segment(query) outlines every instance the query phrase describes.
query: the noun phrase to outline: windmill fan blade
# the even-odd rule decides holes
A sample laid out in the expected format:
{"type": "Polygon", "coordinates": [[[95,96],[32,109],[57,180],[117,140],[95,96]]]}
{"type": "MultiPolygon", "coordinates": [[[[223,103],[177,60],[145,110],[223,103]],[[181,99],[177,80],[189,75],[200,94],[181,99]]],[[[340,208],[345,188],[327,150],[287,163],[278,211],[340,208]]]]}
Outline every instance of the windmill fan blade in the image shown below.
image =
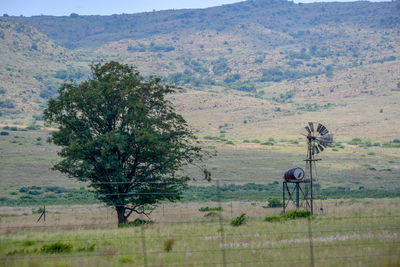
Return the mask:
{"type": "Polygon", "coordinates": [[[318,139],[319,143],[323,145],[332,146],[333,138],[333,134],[325,134],[320,138],[318,139]]]}
{"type": "Polygon", "coordinates": [[[315,146],[313,146],[312,149],[312,155],[316,154],[315,153],[315,146]]]}
{"type": "Polygon", "coordinates": [[[328,133],[329,132],[327,128],[325,126],[321,125],[320,133],[322,136],[328,133]]]}
{"type": "Polygon", "coordinates": [[[318,145],[318,146],[321,152],[325,151],[324,150],[324,147],[319,144],[318,145]]]}
{"type": "Polygon", "coordinates": [[[321,123],[318,123],[317,130],[317,132],[321,133],[321,129],[322,125],[321,123]]]}
{"type": "Polygon", "coordinates": [[[309,129],[310,127],[311,132],[314,132],[314,126],[312,122],[307,123],[309,124],[309,129]]]}
{"type": "MultiPolygon", "coordinates": [[[[320,152],[317,146],[315,144],[315,147],[314,147],[318,155],[319,151],[320,152]]],[[[321,152],[322,152],[322,151],[321,150],[321,152]]]]}
{"type": "Polygon", "coordinates": [[[320,126],[318,130],[318,133],[320,133],[320,135],[323,135],[328,133],[328,131],[324,125],[320,124],[320,126]]]}
{"type": "Polygon", "coordinates": [[[306,126],[305,128],[309,134],[311,134],[311,130],[310,130],[309,126],[306,126]]]}

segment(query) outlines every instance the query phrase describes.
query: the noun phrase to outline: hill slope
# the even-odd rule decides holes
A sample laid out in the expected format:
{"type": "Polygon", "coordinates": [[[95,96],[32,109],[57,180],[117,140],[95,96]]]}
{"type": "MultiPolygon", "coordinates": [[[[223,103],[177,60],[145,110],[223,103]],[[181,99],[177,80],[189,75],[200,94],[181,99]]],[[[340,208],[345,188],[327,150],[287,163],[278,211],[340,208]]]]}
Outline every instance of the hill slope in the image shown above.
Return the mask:
{"type": "Polygon", "coordinates": [[[399,133],[397,128],[393,126],[400,113],[398,106],[400,81],[399,58],[400,41],[399,28],[399,2],[370,3],[366,2],[297,4],[285,1],[264,1],[258,0],[199,10],[172,10],[128,15],[51,17],[47,16],[2,18],[1,58],[4,71],[0,84],[3,88],[2,115],[1,123],[19,122],[26,124],[32,121],[32,116],[40,120],[40,113],[48,98],[54,95],[59,85],[65,78],[84,79],[88,74],[88,64],[101,59],[116,60],[135,65],[145,74],[156,74],[187,89],[185,94],[175,96],[174,101],[178,108],[202,135],[216,134],[223,125],[230,125],[230,138],[240,140],[244,138],[298,133],[298,121],[321,120],[336,127],[338,134],[349,137],[356,136],[390,138],[397,137],[399,133]],[[16,50],[15,42],[24,43],[16,50]],[[19,29],[24,26],[29,32],[19,29]]]}

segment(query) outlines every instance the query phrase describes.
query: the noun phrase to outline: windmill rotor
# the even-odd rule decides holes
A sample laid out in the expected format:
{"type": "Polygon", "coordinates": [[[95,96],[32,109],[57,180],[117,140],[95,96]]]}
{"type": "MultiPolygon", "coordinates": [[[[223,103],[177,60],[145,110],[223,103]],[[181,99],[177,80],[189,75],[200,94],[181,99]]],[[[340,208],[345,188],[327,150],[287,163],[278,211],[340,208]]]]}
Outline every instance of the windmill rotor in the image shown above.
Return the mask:
{"type": "Polygon", "coordinates": [[[324,151],[325,148],[332,146],[333,140],[333,134],[329,133],[328,129],[323,125],[320,123],[308,122],[308,125],[305,126],[307,140],[311,151],[312,155],[318,154],[324,151]]]}

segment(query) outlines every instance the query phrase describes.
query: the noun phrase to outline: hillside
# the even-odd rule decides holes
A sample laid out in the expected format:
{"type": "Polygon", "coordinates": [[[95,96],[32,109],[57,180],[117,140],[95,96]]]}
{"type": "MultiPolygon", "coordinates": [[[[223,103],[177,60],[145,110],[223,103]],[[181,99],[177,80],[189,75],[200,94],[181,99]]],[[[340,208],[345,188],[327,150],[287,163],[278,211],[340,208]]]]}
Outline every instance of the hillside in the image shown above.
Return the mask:
{"type": "MultiPolygon", "coordinates": [[[[36,16],[27,18],[21,17],[13,17],[12,20],[29,24],[35,27],[64,46],[69,48],[98,46],[109,42],[124,39],[139,39],[164,34],[213,30],[220,32],[234,30],[239,26],[245,28],[252,24],[256,24],[264,28],[286,33],[290,35],[300,35],[299,31],[305,31],[311,27],[323,25],[348,24],[355,24],[361,27],[374,29],[387,28],[395,28],[400,25],[399,4],[395,2],[372,3],[368,2],[297,4],[283,0],[251,0],[238,3],[204,9],[173,10],[132,14],[127,14],[107,16],[81,16],[77,14],[72,14],[68,17],[36,16]]],[[[303,36],[309,39],[315,39],[319,36],[303,36]]]]}
{"type": "Polygon", "coordinates": [[[41,111],[48,98],[55,95],[60,83],[67,78],[78,80],[87,78],[89,62],[112,59],[135,65],[145,74],[156,74],[187,89],[186,93],[174,97],[177,107],[203,136],[217,133],[222,125],[230,125],[230,138],[241,140],[247,138],[268,136],[295,135],[301,127],[292,122],[312,120],[321,120],[335,128],[337,134],[346,137],[360,136],[387,140],[398,136],[398,130],[393,125],[399,114],[398,102],[400,81],[399,64],[399,2],[372,3],[366,2],[299,4],[283,1],[247,1],[235,4],[196,10],[172,10],[128,15],[98,16],[81,16],[74,14],[68,17],[37,16],[33,17],[2,17],[1,62],[3,71],[0,83],[4,98],[0,107],[2,115],[0,122],[4,124],[16,123],[29,124],[41,118],[41,111]],[[15,42],[23,44],[16,49],[15,42]]]}

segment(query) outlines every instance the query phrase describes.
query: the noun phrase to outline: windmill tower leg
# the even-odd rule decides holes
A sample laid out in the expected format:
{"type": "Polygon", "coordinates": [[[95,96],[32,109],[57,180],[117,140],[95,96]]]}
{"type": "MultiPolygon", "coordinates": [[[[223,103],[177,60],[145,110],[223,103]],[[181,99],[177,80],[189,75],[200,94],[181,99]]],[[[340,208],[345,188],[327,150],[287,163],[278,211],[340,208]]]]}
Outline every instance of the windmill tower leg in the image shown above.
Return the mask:
{"type": "Polygon", "coordinates": [[[296,194],[296,209],[299,209],[300,205],[299,204],[299,190],[300,192],[299,187],[299,183],[297,183],[295,184],[296,194]]]}
{"type": "Polygon", "coordinates": [[[283,199],[282,203],[283,207],[283,214],[285,214],[286,203],[285,196],[285,184],[287,183],[283,182],[282,184],[283,186],[282,190],[283,194],[283,199]]]}

